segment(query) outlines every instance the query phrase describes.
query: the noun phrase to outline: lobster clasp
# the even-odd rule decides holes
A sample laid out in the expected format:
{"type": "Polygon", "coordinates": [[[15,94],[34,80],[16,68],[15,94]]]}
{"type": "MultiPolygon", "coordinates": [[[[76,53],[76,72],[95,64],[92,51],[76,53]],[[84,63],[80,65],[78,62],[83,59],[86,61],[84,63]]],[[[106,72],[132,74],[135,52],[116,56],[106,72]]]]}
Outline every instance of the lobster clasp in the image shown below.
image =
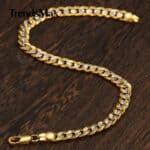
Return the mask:
{"type": "Polygon", "coordinates": [[[32,141],[32,137],[27,135],[28,136],[15,136],[9,137],[8,141],[11,145],[22,144],[28,144],[32,141]]]}
{"type": "Polygon", "coordinates": [[[38,142],[55,141],[56,136],[55,133],[51,132],[47,132],[49,133],[43,133],[31,135],[21,135],[8,137],[10,138],[8,140],[9,144],[13,145],[26,144],[34,143],[38,142]]]}
{"type": "Polygon", "coordinates": [[[9,144],[13,145],[24,144],[34,143],[39,141],[39,136],[37,135],[26,135],[22,136],[19,135],[17,136],[8,137],[10,138],[8,140],[9,144]]]}

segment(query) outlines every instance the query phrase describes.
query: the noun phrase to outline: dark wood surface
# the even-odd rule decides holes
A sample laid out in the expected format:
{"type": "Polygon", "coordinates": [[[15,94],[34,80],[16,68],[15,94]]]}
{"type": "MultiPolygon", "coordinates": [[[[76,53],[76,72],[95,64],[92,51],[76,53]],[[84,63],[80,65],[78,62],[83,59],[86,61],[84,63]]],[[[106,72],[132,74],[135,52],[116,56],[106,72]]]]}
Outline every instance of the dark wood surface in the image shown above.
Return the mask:
{"type": "Polygon", "coordinates": [[[0,96],[0,150],[86,150],[150,150],[150,121],[149,117],[150,113],[150,28],[150,0],[144,0],[88,0],[85,1],[81,0],[57,0],[53,1],[27,0],[4,0],[0,2],[0,96]],[[85,62],[104,66],[119,74],[132,83],[133,87],[133,91],[132,100],[129,108],[125,114],[117,124],[111,128],[103,132],[90,137],[74,140],[56,143],[51,143],[35,144],[13,147],[9,146],[7,142],[7,138],[12,135],[21,134],[29,134],[50,131],[56,131],[81,127],[88,124],[94,123],[104,118],[110,112],[117,101],[119,92],[115,86],[99,77],[86,73],[67,70],[44,64],[23,53],[19,48],[17,44],[17,29],[24,19],[19,17],[11,18],[9,9],[24,10],[31,10],[31,8],[47,8],[53,6],[61,6],[73,5],[92,5],[110,7],[124,9],[136,13],[141,19],[138,24],[130,24],[109,19],[99,18],[81,17],[75,18],[71,17],[67,18],[59,18],[47,21],[43,23],[32,31],[31,41],[39,47],[51,53],[85,62]]]}

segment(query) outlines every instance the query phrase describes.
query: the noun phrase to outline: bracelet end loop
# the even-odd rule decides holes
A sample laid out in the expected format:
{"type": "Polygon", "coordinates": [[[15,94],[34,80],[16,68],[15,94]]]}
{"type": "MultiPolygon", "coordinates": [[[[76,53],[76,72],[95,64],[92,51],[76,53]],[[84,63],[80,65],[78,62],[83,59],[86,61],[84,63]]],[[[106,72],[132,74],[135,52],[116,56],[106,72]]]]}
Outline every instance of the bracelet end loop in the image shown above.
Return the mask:
{"type": "Polygon", "coordinates": [[[132,16],[134,17],[132,17],[134,22],[136,23],[139,22],[139,17],[135,15],[132,16]]]}
{"type": "Polygon", "coordinates": [[[126,15],[125,13],[125,20],[127,20],[129,22],[135,22],[135,23],[139,22],[139,17],[131,13],[127,13],[126,15]]]}

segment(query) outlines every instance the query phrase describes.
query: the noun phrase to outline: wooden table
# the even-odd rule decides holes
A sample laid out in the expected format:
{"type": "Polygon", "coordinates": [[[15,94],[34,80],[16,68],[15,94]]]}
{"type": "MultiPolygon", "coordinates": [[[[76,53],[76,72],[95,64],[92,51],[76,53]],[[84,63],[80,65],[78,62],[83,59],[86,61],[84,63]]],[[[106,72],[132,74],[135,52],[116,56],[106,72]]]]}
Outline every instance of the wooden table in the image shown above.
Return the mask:
{"type": "Polygon", "coordinates": [[[73,1],[69,0],[42,1],[38,0],[4,0],[0,2],[0,79],[0,149],[3,150],[68,150],[146,150],[150,149],[150,121],[149,117],[150,113],[150,32],[150,15],[149,11],[150,5],[150,0],[130,0],[126,1],[112,0],[88,0],[84,1],[80,0],[73,1]],[[17,44],[17,30],[19,25],[26,18],[22,17],[12,17],[10,9],[14,9],[18,11],[24,10],[28,11],[37,8],[47,8],[53,6],[59,6],[61,5],[92,5],[124,9],[136,13],[141,19],[138,24],[132,24],[116,21],[110,19],[91,17],[79,17],[59,18],[46,21],[32,31],[31,42],[43,49],[54,54],[106,67],[122,76],[133,84],[133,89],[132,100],[129,108],[125,114],[117,124],[111,128],[103,132],[90,137],[74,140],[56,143],[47,143],[26,145],[14,147],[9,146],[7,142],[7,138],[12,135],[20,134],[27,134],[50,131],[56,131],[82,127],[85,125],[94,123],[104,118],[112,109],[118,100],[119,91],[114,85],[94,75],[86,73],[67,70],[44,64],[23,53],[19,48],[17,44]]]}

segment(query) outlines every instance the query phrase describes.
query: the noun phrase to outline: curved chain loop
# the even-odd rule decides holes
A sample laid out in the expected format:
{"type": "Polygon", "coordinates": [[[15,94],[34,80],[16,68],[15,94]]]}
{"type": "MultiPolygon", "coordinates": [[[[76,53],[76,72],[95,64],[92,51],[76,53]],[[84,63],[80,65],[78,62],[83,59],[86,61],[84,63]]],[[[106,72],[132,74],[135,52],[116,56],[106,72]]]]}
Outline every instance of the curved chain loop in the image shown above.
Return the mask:
{"type": "Polygon", "coordinates": [[[102,121],[99,121],[94,124],[78,129],[70,130],[66,131],[54,132],[42,133],[34,135],[18,136],[13,136],[8,139],[9,143],[13,145],[18,144],[25,144],[34,143],[40,141],[59,141],[78,138],[94,134],[108,128],[116,123],[120,118],[128,107],[130,101],[131,93],[131,84],[126,80],[108,69],[107,68],[78,61],[72,60],[68,58],[64,58],[59,56],[56,56],[41,49],[33,45],[29,42],[30,34],[31,29],[38,25],[42,22],[46,20],[54,17],[75,16],[93,16],[110,18],[119,20],[127,22],[138,22],[139,18],[135,15],[129,12],[122,10],[108,8],[91,6],[69,6],[66,7],[49,8],[49,16],[39,16],[37,15],[26,20],[23,23],[20,27],[18,34],[18,42],[22,50],[26,53],[30,55],[38,60],[51,65],[58,66],[62,68],[66,68],[78,71],[88,72],[100,76],[116,85],[120,90],[120,95],[119,100],[112,112],[107,115],[102,121]]]}

